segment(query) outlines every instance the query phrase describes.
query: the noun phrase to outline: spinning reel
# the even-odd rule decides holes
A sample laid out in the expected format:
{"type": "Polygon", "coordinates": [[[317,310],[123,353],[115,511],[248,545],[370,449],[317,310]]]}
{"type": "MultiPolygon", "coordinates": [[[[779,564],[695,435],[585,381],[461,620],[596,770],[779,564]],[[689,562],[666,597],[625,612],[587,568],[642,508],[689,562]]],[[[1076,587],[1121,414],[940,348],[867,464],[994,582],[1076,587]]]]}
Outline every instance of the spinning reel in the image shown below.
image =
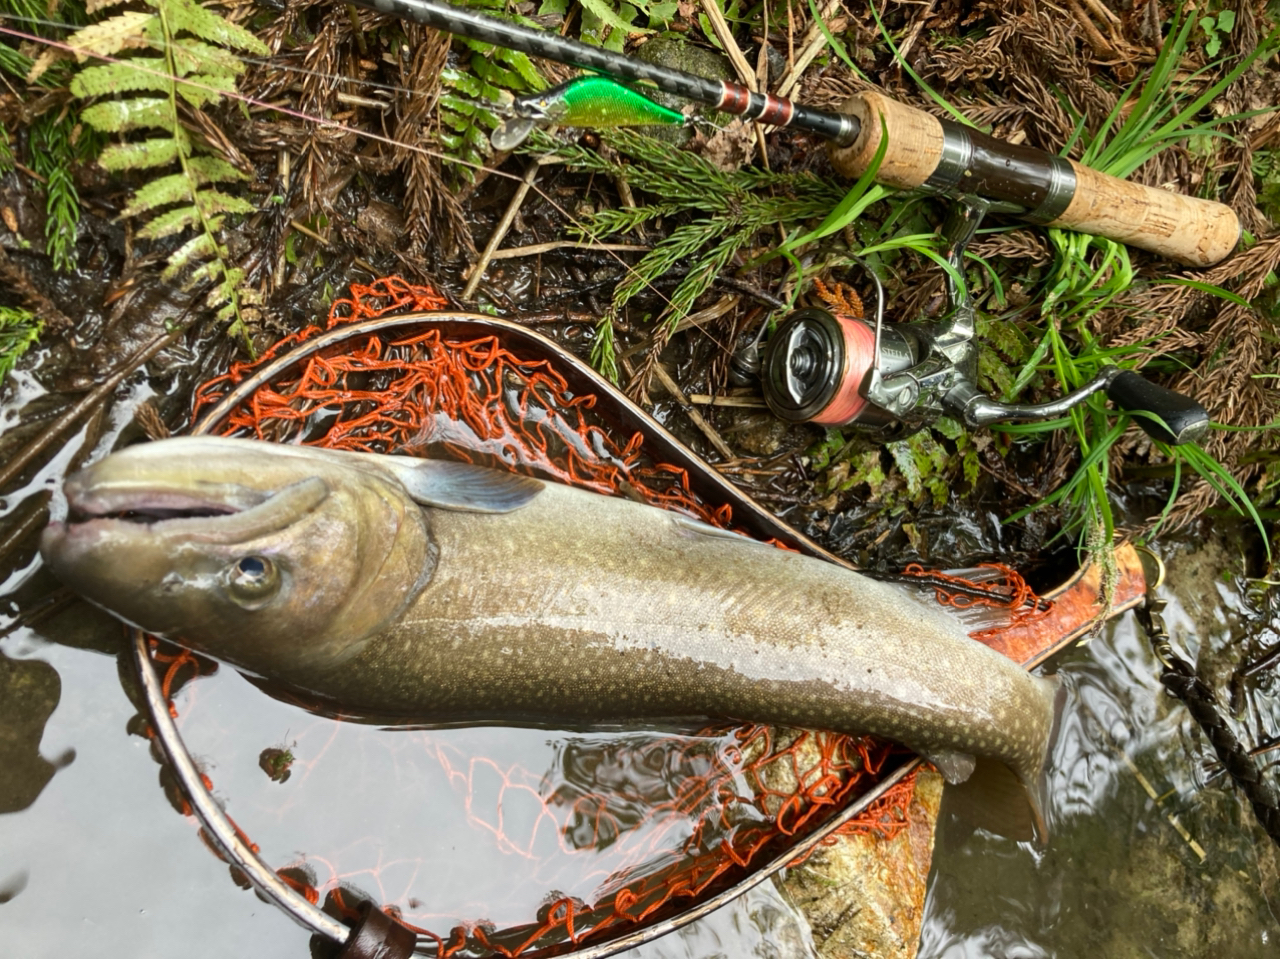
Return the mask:
{"type": "MultiPolygon", "coordinates": [[[[975,311],[967,287],[948,274],[949,315],[941,322],[884,323],[884,293],[873,272],[877,292],[875,322],[835,315],[823,309],[809,308],[792,313],[771,337],[758,370],[768,407],[783,420],[902,434],[913,432],[948,414],[973,427],[1011,421],[1041,421],[1059,417],[1100,390],[1122,410],[1139,414],[1138,423],[1152,438],[1174,445],[1201,441],[1209,429],[1209,414],[1197,401],[1150,382],[1135,372],[1106,365],[1091,381],[1059,399],[1039,404],[1006,404],[980,392],[977,385],[978,345],[975,341],[975,311]]],[[[963,278],[963,253],[992,202],[966,196],[952,210],[944,229],[948,260],[963,278]]],[[[751,366],[753,344],[734,358],[738,370],[751,366]]]]}

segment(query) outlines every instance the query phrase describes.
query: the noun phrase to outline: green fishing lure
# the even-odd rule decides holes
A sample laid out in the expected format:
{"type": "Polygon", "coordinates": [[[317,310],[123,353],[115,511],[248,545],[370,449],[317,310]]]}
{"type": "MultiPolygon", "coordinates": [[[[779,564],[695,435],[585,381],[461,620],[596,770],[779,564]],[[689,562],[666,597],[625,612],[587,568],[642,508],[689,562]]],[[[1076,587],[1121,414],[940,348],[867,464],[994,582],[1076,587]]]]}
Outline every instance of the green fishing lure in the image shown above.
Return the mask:
{"type": "Polygon", "coordinates": [[[511,109],[515,116],[501,124],[492,134],[491,141],[495,149],[506,152],[519,145],[536,126],[551,124],[595,129],[632,126],[684,124],[686,117],[607,77],[582,76],[542,92],[515,98],[511,109]]]}

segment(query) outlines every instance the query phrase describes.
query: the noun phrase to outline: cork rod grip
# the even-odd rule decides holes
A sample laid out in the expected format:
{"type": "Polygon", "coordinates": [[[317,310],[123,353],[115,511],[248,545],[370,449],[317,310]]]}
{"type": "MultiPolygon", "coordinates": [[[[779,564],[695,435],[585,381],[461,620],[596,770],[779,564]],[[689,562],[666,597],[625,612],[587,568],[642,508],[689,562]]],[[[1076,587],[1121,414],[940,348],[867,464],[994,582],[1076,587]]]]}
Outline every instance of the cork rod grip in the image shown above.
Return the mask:
{"type": "Polygon", "coordinates": [[[928,113],[900,103],[875,92],[867,91],[846,99],[838,109],[857,117],[862,131],[853,143],[844,147],[829,146],[830,158],[837,171],[850,179],[856,179],[870,166],[882,140],[881,116],[888,133],[888,147],[877,174],[877,181],[885,185],[906,190],[922,186],[936,169],[943,155],[944,133],[940,121],[928,113]]]}
{"type": "Polygon", "coordinates": [[[1184,265],[1205,268],[1222,260],[1237,246],[1241,233],[1241,225],[1234,211],[1223,204],[1122,180],[1070,161],[1077,178],[1076,190],[1066,210],[1048,225],[1101,236],[1155,253],[1184,265]]]}
{"type": "Polygon", "coordinates": [[[1125,181],[1040,151],[988,137],[868,90],[847,99],[839,110],[856,116],[862,127],[858,137],[850,146],[829,148],[833,166],[843,175],[856,179],[870,166],[882,139],[881,118],[888,133],[888,143],[876,181],[901,189],[927,188],[952,193],[967,193],[1017,203],[1028,210],[1028,218],[1053,226],[1097,235],[1153,252],[1185,265],[1203,267],[1217,263],[1231,253],[1240,238],[1240,224],[1234,212],[1226,205],[1125,181]]]}

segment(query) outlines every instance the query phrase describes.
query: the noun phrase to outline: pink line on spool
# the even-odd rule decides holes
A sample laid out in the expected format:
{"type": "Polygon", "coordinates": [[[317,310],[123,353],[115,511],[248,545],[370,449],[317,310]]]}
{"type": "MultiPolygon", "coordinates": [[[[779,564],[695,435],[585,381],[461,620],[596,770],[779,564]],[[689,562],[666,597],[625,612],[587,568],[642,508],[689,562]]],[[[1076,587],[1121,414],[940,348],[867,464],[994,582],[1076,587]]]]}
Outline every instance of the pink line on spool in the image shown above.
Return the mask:
{"type": "Polygon", "coordinates": [[[856,419],[869,401],[859,391],[874,362],[874,330],[862,320],[836,315],[836,319],[842,330],[845,349],[845,359],[842,372],[841,384],[831,402],[810,421],[816,424],[827,426],[839,426],[848,424],[856,419]]]}

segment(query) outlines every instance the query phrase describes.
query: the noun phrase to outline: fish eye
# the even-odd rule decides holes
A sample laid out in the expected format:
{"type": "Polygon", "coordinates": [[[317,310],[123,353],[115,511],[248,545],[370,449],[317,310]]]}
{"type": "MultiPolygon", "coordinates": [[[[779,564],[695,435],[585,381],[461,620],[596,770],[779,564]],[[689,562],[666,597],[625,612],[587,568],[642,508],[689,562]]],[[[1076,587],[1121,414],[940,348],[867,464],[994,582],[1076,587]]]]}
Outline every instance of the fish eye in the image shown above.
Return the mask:
{"type": "Polygon", "coordinates": [[[249,606],[269,598],[275,591],[279,583],[279,574],[276,566],[269,558],[257,555],[242,556],[228,567],[226,579],[232,598],[243,605],[249,606]]]}

